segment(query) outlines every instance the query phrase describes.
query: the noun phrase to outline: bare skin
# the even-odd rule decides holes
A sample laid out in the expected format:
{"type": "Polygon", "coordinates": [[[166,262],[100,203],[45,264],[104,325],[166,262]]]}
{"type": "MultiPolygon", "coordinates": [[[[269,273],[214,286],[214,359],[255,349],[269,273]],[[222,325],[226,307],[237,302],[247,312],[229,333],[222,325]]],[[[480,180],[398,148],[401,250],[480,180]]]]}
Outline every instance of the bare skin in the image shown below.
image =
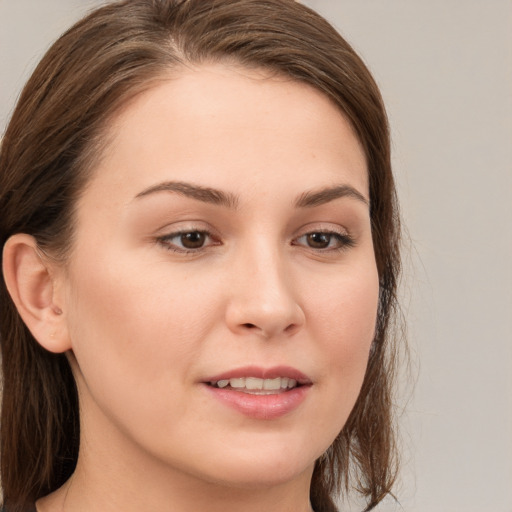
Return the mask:
{"type": "MultiPolygon", "coordinates": [[[[315,460],[322,455],[345,424],[361,387],[374,334],[378,297],[378,283],[369,216],[367,170],[364,154],[348,122],[333,104],[315,89],[289,80],[222,64],[179,72],[126,106],[111,128],[113,139],[77,206],[76,242],[65,266],[49,263],[45,298],[37,303],[61,312],[32,324],[28,312],[24,317],[40,343],[55,352],[68,352],[79,389],[82,443],[76,472],[62,488],[37,502],[38,512],[131,512],[147,510],[154,512],[310,512],[309,489],[315,460]],[[247,388],[233,390],[235,406],[218,389],[215,377],[249,367],[247,377],[289,383],[287,372],[297,371],[305,378],[293,388],[270,391],[272,398],[255,398],[247,388]]],[[[12,239],[7,250],[20,269],[38,264],[30,254],[30,239],[12,239]]]]}

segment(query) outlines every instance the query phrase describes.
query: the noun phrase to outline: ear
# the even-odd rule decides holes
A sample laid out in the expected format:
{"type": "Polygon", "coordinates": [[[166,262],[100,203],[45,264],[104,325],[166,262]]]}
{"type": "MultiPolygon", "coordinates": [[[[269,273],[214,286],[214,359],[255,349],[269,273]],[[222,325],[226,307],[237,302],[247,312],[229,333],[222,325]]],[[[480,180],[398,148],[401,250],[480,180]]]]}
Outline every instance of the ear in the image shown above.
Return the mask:
{"type": "Polygon", "coordinates": [[[34,337],[42,347],[52,352],[59,353],[65,352],[71,348],[65,317],[61,301],[57,295],[56,276],[57,264],[44,257],[39,249],[36,241],[32,236],[24,234],[16,234],[9,238],[5,244],[3,251],[3,273],[7,288],[22,319],[34,337]]]}

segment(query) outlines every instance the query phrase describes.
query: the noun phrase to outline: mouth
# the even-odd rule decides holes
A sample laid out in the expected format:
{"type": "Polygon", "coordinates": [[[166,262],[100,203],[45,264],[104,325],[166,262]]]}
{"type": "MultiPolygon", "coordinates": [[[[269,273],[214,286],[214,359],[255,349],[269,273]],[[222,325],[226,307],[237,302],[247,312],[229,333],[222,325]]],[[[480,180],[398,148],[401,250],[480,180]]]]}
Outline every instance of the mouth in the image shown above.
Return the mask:
{"type": "Polygon", "coordinates": [[[288,415],[300,407],[310,393],[313,383],[306,375],[296,369],[286,366],[278,366],[271,368],[263,368],[255,366],[249,366],[231,370],[204,380],[202,385],[209,391],[211,396],[229,408],[250,418],[258,420],[274,420],[288,415]]]}
{"type": "Polygon", "coordinates": [[[237,378],[221,379],[212,381],[207,384],[215,388],[230,390],[257,395],[270,395],[282,393],[296,388],[302,386],[296,379],[285,377],[268,378],[248,377],[235,377],[237,378]]]}

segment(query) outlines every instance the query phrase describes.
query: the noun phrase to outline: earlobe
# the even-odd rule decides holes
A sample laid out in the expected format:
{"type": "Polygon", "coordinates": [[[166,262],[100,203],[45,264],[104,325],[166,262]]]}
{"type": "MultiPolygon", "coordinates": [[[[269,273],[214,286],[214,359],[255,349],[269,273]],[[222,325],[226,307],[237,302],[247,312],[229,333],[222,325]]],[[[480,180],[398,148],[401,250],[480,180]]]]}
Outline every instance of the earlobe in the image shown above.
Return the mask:
{"type": "Polygon", "coordinates": [[[26,234],[16,234],[8,239],[3,249],[3,273],[7,288],[22,319],[36,340],[47,350],[58,353],[65,352],[71,348],[62,306],[59,302],[55,292],[55,278],[51,264],[41,254],[34,237],[26,234]]]}

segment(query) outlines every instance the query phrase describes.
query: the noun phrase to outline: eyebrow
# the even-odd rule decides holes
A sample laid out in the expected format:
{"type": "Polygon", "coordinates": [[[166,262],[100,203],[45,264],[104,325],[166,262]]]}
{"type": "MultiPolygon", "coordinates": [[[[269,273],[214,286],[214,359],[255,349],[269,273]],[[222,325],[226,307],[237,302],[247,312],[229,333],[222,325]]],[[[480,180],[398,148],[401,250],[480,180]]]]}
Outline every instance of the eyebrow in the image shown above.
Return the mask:
{"type": "MultiPolygon", "coordinates": [[[[231,193],[212,188],[179,181],[166,181],[146,188],[135,196],[136,199],[145,197],[160,192],[175,192],[184,196],[203,202],[227,207],[231,209],[237,209],[239,202],[238,197],[231,193]]],[[[301,194],[296,200],[294,204],[296,208],[309,208],[319,206],[340,198],[348,197],[353,198],[369,206],[369,201],[356,189],[349,185],[344,184],[327,187],[314,191],[308,191],[301,194]]]]}
{"type": "Polygon", "coordinates": [[[153,186],[149,187],[136,195],[136,199],[160,192],[175,192],[184,196],[204,202],[227,207],[232,209],[236,209],[238,205],[238,198],[233,194],[221,191],[213,188],[196,185],[184,182],[174,181],[166,181],[153,186]]]}
{"type": "Polygon", "coordinates": [[[348,197],[353,198],[363,203],[367,206],[369,206],[369,200],[364,197],[357,189],[349,185],[344,184],[325,188],[315,191],[311,191],[305,192],[299,196],[295,203],[296,208],[307,208],[319,206],[340,198],[348,197]]]}

